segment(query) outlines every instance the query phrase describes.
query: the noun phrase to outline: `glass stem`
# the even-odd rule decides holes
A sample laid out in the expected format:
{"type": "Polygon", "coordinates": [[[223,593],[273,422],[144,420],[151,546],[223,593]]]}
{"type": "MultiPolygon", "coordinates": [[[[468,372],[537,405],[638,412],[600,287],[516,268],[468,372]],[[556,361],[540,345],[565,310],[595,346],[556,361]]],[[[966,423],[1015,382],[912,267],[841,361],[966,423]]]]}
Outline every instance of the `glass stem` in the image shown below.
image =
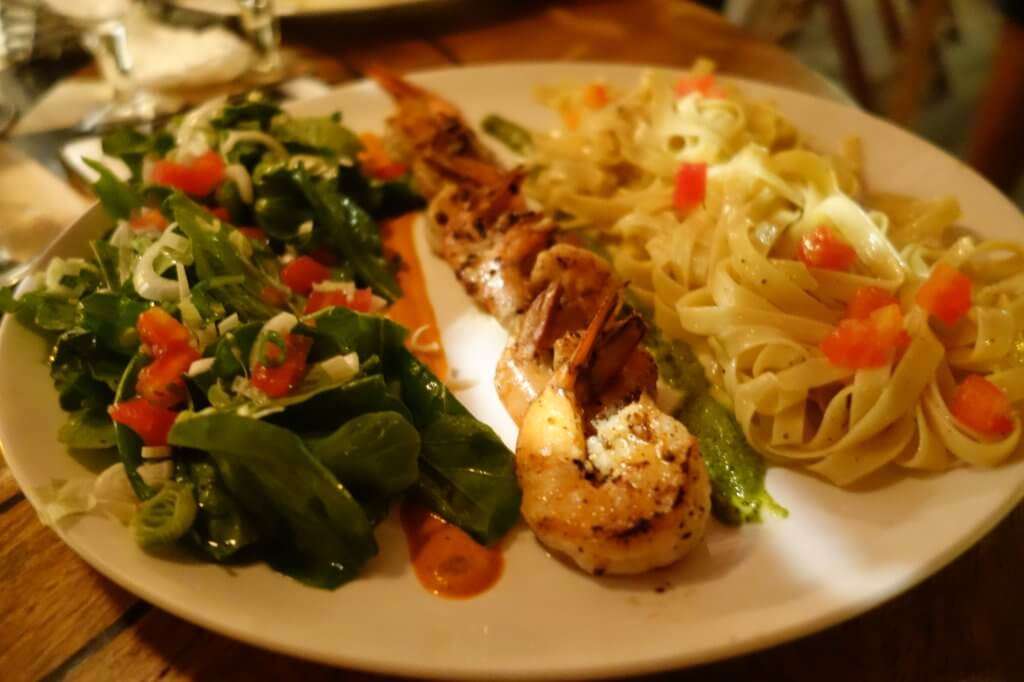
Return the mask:
{"type": "Polygon", "coordinates": [[[274,76],[282,69],[282,62],[279,50],[280,37],[278,24],[276,20],[273,0],[238,0],[242,28],[248,37],[257,54],[257,59],[253,68],[256,73],[265,76],[274,76]]]}
{"type": "Polygon", "coordinates": [[[119,20],[107,20],[88,30],[84,39],[86,47],[93,53],[102,76],[113,88],[115,102],[126,102],[131,100],[137,88],[133,78],[133,63],[128,49],[126,32],[123,23],[119,20]]]}

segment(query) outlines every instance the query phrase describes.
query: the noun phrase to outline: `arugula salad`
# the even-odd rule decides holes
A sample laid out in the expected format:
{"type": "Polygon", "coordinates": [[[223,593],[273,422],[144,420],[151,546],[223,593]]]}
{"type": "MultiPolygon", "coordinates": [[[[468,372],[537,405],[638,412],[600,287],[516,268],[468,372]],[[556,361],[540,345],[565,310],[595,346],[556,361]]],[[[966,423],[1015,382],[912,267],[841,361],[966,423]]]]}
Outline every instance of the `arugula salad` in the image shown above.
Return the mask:
{"type": "Polygon", "coordinates": [[[99,176],[93,188],[115,224],[105,238],[92,242],[90,258],[53,259],[28,293],[0,292],[0,308],[51,342],[50,372],[67,420],[57,436],[70,450],[109,451],[114,462],[94,480],[59,494],[57,508],[71,513],[100,508],[128,520],[137,543],[151,552],[179,544],[214,562],[265,561],[276,570],[316,587],[333,588],[353,578],[377,550],[373,529],[399,495],[411,496],[485,545],[495,543],[517,522],[520,496],[511,453],[490,428],[473,418],[437,377],[405,347],[406,330],[379,313],[401,295],[393,262],[383,251],[377,222],[422,206],[406,168],[390,160],[377,137],[356,135],[338,117],[293,118],[259,92],[203,105],[152,134],[121,129],[102,140],[105,154],[121,158],[132,173],[127,183],[99,163],[89,162],[99,176]]]}

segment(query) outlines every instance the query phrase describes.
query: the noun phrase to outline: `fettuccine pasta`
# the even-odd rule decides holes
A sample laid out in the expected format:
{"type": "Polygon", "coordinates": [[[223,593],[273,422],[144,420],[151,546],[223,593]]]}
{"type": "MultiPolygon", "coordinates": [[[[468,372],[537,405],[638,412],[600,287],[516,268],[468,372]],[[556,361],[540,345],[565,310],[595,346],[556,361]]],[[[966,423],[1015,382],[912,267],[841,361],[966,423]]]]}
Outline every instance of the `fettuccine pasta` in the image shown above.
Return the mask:
{"type": "Polygon", "coordinates": [[[953,413],[956,394],[965,378],[978,374],[1017,407],[1024,396],[1024,246],[981,239],[953,229],[960,212],[955,199],[922,200],[892,195],[867,196],[859,179],[860,149],[855,139],[845,143],[836,157],[808,149],[792,126],[767,104],[753,102],[715,83],[705,62],[678,83],[666,74],[648,73],[632,92],[616,92],[602,84],[542,90],[542,100],[563,115],[560,129],[534,135],[530,196],[561,217],[563,228],[590,230],[609,246],[615,266],[665,335],[692,344],[720,400],[731,406],[750,444],[773,461],[806,468],[840,486],[890,465],[937,472],[961,464],[995,466],[1015,452],[1021,437],[1021,419],[1015,408],[999,432],[981,432],[953,413]],[[848,316],[850,303],[865,289],[898,301],[899,343],[885,360],[867,366],[838,362],[822,350],[848,316]],[[918,304],[918,291],[942,262],[969,278],[972,293],[966,315],[947,325],[918,304]],[[800,252],[823,225],[856,254],[849,267],[817,267],[800,252]],[[678,172],[687,164],[706,165],[706,185],[699,205],[679,207],[678,172]]]}

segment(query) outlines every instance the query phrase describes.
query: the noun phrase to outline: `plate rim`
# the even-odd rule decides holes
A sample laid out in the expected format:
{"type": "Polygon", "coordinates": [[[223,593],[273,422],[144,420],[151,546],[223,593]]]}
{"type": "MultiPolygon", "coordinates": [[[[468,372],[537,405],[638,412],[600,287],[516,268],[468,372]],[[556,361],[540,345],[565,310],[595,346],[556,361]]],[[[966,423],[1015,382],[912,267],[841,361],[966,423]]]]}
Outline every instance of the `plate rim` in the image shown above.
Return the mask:
{"type": "MultiPolygon", "coordinates": [[[[669,670],[719,661],[733,656],[756,653],[772,646],[804,637],[858,616],[908,591],[940,571],[986,536],[1024,499],[1024,480],[968,533],[947,546],[928,563],[922,564],[901,579],[884,582],[882,587],[865,591],[841,605],[828,607],[818,616],[735,641],[725,641],[686,653],[652,656],[640,661],[594,665],[569,665],[546,671],[511,668],[488,671],[488,677],[499,679],[554,679],[566,677],[595,678],[669,670]]],[[[117,567],[69,536],[64,523],[53,529],[59,538],[94,569],[130,593],[182,619],[231,638],[272,651],[329,665],[373,672],[439,679],[480,675],[480,669],[446,663],[444,668],[392,658],[345,654],[327,655],[320,650],[290,645],[253,631],[205,615],[202,610],[181,606],[120,571],[117,567]]],[[[645,67],[677,72],[681,68],[654,64],[627,64],[595,61],[567,62],[536,60],[518,61],[510,60],[476,65],[442,67],[408,72],[410,80],[425,79],[450,73],[522,67],[549,68],[581,66],[596,69],[628,69],[640,73],[645,67]]],[[[926,140],[875,115],[838,102],[770,83],[722,74],[739,85],[751,84],[761,89],[782,91],[788,97],[806,98],[831,107],[850,109],[891,129],[895,133],[925,144],[994,190],[987,180],[956,157],[926,140]]],[[[38,491],[21,487],[21,480],[27,475],[18,459],[4,457],[26,500],[38,511],[38,491]]],[[[294,106],[301,106],[335,98],[345,91],[367,87],[369,80],[360,79],[343,84],[320,97],[303,100],[294,106]]],[[[90,214],[100,210],[96,202],[64,231],[55,246],[70,238],[90,214]]],[[[13,316],[7,316],[0,324],[0,344],[8,344],[9,328],[19,324],[13,316]]],[[[0,421],[0,448],[7,452],[8,431],[0,421]]],[[[1019,211],[1002,192],[996,191],[1002,200],[1019,211]]]]}

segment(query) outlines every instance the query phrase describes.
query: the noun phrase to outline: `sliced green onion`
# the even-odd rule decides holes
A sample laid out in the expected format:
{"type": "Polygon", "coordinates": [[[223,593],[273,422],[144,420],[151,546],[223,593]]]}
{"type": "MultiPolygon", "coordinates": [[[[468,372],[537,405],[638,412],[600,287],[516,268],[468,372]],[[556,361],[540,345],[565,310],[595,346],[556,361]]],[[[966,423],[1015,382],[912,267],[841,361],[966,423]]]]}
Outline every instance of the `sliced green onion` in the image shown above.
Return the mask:
{"type": "Polygon", "coordinates": [[[133,516],[131,526],[137,543],[144,549],[148,549],[172,543],[185,535],[194,523],[197,511],[197,506],[190,487],[175,481],[167,481],[155,496],[142,503],[133,516]]]}
{"type": "Polygon", "coordinates": [[[287,346],[283,337],[276,331],[269,331],[262,337],[259,355],[259,363],[268,367],[275,367],[281,365],[285,360],[287,353],[287,346]],[[276,346],[280,352],[273,357],[268,351],[271,345],[276,346]]]}

